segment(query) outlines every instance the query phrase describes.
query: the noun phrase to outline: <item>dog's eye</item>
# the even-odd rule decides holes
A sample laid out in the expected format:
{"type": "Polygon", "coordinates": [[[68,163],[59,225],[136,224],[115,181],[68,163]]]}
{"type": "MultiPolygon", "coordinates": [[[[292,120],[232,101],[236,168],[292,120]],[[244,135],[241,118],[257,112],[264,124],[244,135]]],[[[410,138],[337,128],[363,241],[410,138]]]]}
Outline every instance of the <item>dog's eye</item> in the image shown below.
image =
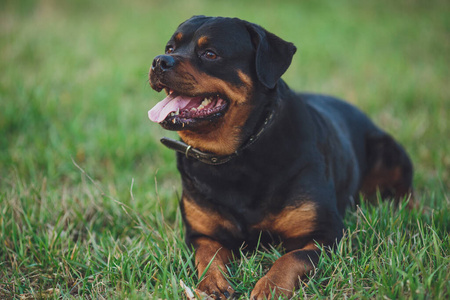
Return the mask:
{"type": "Polygon", "coordinates": [[[171,46],[167,46],[166,49],[166,54],[170,54],[174,52],[174,48],[171,46]]]}
{"type": "Polygon", "coordinates": [[[206,50],[208,51],[205,51],[204,56],[209,59],[213,60],[217,58],[217,54],[210,50],[206,50]]]}

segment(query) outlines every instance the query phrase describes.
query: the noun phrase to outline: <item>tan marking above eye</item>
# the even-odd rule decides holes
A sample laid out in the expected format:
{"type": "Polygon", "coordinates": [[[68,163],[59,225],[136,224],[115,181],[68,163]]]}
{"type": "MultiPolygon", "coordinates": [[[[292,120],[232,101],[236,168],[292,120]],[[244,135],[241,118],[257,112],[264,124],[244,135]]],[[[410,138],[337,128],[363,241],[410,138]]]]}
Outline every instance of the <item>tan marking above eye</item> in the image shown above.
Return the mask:
{"type": "Polygon", "coordinates": [[[174,37],[177,42],[180,42],[183,37],[183,34],[180,32],[176,34],[175,37],[174,37]]]}
{"type": "Polygon", "coordinates": [[[199,38],[197,42],[198,46],[201,47],[205,46],[208,42],[208,38],[205,36],[203,36],[199,38]]]}

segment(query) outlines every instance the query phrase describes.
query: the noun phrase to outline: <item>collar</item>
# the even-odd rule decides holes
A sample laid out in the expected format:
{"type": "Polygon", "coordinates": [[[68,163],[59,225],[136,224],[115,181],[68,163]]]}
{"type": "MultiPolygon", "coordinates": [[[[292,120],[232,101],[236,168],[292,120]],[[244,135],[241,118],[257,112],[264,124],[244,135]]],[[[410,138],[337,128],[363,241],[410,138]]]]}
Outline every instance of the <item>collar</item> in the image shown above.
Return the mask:
{"type": "Polygon", "coordinates": [[[263,133],[270,125],[274,115],[274,111],[272,109],[268,114],[262,125],[256,133],[250,137],[245,144],[233,153],[228,155],[218,155],[211,153],[204,152],[189,145],[182,141],[175,140],[165,137],[160,140],[162,144],[171,149],[184,154],[187,158],[191,157],[203,163],[210,165],[220,165],[228,162],[234,158],[241,154],[241,152],[249,147],[256,142],[263,133]]]}

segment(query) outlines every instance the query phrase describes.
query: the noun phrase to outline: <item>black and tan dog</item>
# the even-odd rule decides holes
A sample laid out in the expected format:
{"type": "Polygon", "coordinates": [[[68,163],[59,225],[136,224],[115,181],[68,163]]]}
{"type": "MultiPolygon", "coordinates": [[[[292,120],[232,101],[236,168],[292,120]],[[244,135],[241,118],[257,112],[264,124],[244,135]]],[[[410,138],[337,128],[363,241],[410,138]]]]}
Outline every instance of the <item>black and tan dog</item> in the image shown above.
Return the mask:
{"type": "Polygon", "coordinates": [[[183,188],[181,208],[186,228],[186,241],[195,248],[195,258],[199,276],[205,273],[197,288],[218,300],[232,296],[234,291],[226,279],[226,265],[241,246],[251,249],[258,244],[283,243],[287,253],[276,261],[266,275],[258,281],[251,294],[251,299],[263,299],[272,295],[291,295],[302,277],[313,268],[320,254],[317,245],[332,246],[343,236],[342,217],[347,206],[359,200],[359,193],[369,196],[379,191],[382,196],[399,200],[411,193],[412,165],[404,149],[388,135],[377,127],[358,109],[333,97],[294,93],[280,77],[289,66],[296,50],[295,46],[254,24],[234,18],[196,16],[181,24],[167,44],[165,54],[154,58],[149,75],[151,87],[158,91],[165,90],[167,97],[148,112],[150,119],[166,129],[178,131],[182,141],[161,139],[165,145],[177,151],[178,168],[181,174],[183,188]]]}

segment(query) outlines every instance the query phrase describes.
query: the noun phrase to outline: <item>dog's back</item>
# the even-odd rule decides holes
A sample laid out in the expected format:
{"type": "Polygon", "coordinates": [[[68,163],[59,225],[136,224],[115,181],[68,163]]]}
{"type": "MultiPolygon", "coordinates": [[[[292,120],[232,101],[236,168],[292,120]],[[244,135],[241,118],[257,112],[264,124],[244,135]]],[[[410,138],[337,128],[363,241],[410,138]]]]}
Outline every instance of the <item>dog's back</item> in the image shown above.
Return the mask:
{"type": "MultiPolygon", "coordinates": [[[[341,199],[348,196],[344,190],[348,190],[348,194],[357,203],[359,199],[359,192],[372,199],[378,190],[383,198],[392,197],[397,200],[411,192],[413,170],[411,162],[405,150],[388,134],[379,128],[361,111],[353,105],[333,97],[314,94],[300,94],[301,99],[305,101],[317,128],[323,128],[323,132],[318,134],[323,149],[336,158],[333,162],[341,162],[333,170],[337,193],[338,206],[340,213],[344,211],[348,199],[341,199]],[[347,178],[339,185],[340,174],[342,174],[342,160],[353,160],[352,173],[358,175],[356,187],[351,178],[347,178]],[[326,147],[326,145],[335,145],[335,143],[330,143],[330,139],[339,139],[341,148],[326,147]],[[347,154],[340,157],[342,150],[347,154]],[[349,157],[347,153],[352,153],[353,157],[349,157]]],[[[330,168],[335,167],[331,164],[330,168]]]]}

